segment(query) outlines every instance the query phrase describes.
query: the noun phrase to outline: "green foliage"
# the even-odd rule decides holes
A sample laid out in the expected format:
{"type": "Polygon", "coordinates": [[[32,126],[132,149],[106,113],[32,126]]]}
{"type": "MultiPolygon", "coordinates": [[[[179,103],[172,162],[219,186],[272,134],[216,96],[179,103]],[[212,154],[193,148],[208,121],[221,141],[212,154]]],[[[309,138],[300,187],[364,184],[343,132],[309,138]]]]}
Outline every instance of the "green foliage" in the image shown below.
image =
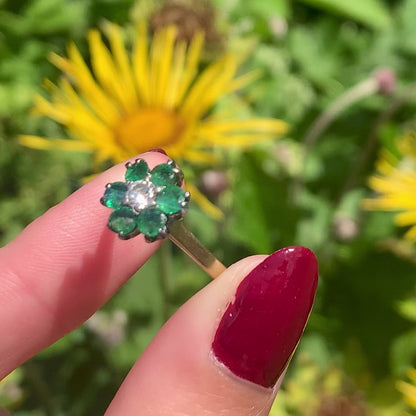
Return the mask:
{"type": "Polygon", "coordinates": [[[234,205],[233,214],[230,219],[227,230],[228,234],[238,241],[245,243],[254,253],[270,253],[274,247],[289,245],[293,239],[295,230],[294,226],[299,215],[297,211],[290,203],[290,197],[283,178],[274,178],[264,173],[255,159],[247,155],[242,158],[239,165],[234,191],[236,196],[234,205]]]}
{"type": "Polygon", "coordinates": [[[38,0],[33,2],[29,2],[23,6],[21,10],[17,13],[7,10],[2,10],[0,16],[1,28],[6,31],[16,36],[45,35],[52,35],[69,31],[73,34],[73,32],[79,29],[82,25],[74,25],[75,21],[79,23],[85,22],[84,16],[86,11],[86,3],[79,1],[66,2],[63,0],[38,0]]]}
{"type": "Polygon", "coordinates": [[[366,25],[379,29],[388,27],[390,23],[390,16],[389,11],[382,1],[376,0],[351,0],[347,1],[339,0],[300,0],[303,2],[324,10],[338,14],[345,17],[350,18],[366,25]]]}
{"type": "MultiPolygon", "coordinates": [[[[393,381],[403,376],[408,367],[416,365],[415,247],[400,240],[403,232],[394,226],[392,213],[362,211],[361,199],[372,195],[367,186],[368,176],[373,172],[376,155],[381,146],[392,150],[395,137],[415,123],[416,102],[414,95],[416,75],[416,0],[387,1],[363,0],[237,1],[218,7],[218,25],[224,33],[224,49],[230,45],[249,56],[241,71],[258,69],[263,76],[241,94],[218,103],[220,108],[236,108],[240,114],[282,118],[292,124],[288,138],[258,146],[253,150],[229,152],[219,166],[229,180],[228,190],[210,197],[225,212],[225,219],[219,224],[193,205],[186,219],[190,229],[227,265],[253,253],[268,253],[285,245],[300,244],[313,248],[320,262],[320,283],[314,310],[272,415],[305,415],[304,409],[318,409],[327,395],[337,397],[361,392],[369,415],[396,416],[402,409],[393,381]],[[310,148],[303,141],[312,123],[334,100],[383,66],[395,72],[398,84],[392,95],[373,95],[354,103],[341,112],[310,148]]],[[[128,26],[130,15],[136,19],[141,9],[154,10],[161,6],[159,1],[107,0],[67,1],[61,0],[0,1],[0,240],[5,245],[29,223],[78,187],[83,176],[91,173],[91,157],[57,152],[41,152],[20,147],[16,142],[19,133],[37,133],[51,137],[64,137],[65,133],[51,121],[32,119],[29,110],[35,93],[40,91],[45,76],[56,81],[59,75],[46,58],[50,52],[65,54],[65,45],[74,40],[83,52],[87,30],[107,19],[128,26]]],[[[17,416],[100,415],[133,363],[171,313],[209,281],[183,254],[166,243],[160,253],[149,261],[92,320],[29,361],[10,380],[23,389],[22,401],[12,401],[0,387],[0,405],[9,404],[17,416]]],[[[187,166],[187,177],[198,181],[204,168],[187,166]]]]}

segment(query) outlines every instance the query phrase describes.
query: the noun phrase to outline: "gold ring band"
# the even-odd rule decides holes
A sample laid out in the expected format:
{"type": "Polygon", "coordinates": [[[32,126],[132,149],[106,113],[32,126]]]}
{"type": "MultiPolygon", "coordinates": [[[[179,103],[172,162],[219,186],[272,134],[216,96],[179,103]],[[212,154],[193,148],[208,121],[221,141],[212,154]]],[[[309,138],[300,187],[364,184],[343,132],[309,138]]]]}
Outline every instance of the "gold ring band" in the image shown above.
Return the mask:
{"type": "Polygon", "coordinates": [[[174,243],[190,257],[204,270],[214,279],[220,275],[226,268],[207,248],[203,246],[189,230],[183,225],[183,221],[176,221],[170,225],[170,233],[168,236],[170,240],[174,243]]]}

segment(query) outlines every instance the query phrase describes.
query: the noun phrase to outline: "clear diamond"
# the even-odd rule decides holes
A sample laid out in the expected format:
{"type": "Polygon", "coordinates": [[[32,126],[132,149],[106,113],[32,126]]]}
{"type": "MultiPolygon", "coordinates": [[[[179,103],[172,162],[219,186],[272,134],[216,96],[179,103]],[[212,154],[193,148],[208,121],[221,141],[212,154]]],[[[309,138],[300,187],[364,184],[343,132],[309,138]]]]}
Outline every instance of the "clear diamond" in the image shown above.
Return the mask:
{"type": "Polygon", "coordinates": [[[145,181],[139,181],[130,185],[126,196],[127,202],[137,213],[146,208],[151,207],[155,205],[155,200],[157,189],[151,182],[145,181]]]}

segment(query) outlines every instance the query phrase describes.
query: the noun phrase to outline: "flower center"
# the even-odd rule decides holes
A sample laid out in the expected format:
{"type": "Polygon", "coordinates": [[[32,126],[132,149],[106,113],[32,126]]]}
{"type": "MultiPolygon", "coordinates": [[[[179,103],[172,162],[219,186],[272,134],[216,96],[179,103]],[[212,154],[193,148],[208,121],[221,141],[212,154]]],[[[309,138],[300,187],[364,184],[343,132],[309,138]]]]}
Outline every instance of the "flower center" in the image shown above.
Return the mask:
{"type": "Polygon", "coordinates": [[[139,181],[141,182],[136,182],[130,185],[127,194],[127,201],[134,211],[138,213],[145,208],[155,205],[156,187],[151,183],[147,181],[139,181]]]}
{"type": "Polygon", "coordinates": [[[134,151],[138,154],[154,148],[162,148],[170,145],[178,141],[185,127],[185,122],[179,115],[172,111],[158,108],[141,108],[140,110],[123,118],[115,129],[116,139],[122,146],[130,151],[134,151]]]}

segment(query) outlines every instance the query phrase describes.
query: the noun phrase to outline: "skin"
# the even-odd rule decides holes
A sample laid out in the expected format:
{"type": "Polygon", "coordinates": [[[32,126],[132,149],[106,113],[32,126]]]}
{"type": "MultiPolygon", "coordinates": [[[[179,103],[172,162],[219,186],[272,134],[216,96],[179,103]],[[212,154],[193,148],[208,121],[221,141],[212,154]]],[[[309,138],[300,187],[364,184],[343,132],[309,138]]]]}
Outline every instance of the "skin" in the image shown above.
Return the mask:
{"type": "MultiPolygon", "coordinates": [[[[141,235],[124,242],[106,228],[109,209],[98,204],[106,183],[120,180],[125,173],[124,163],[110,169],[83,187],[29,225],[17,238],[0,250],[1,277],[0,282],[0,379],[34,355],[80,325],[102,306],[156,250],[161,243],[147,244],[141,235]]],[[[219,322],[242,279],[267,256],[254,256],[242,260],[231,266],[219,277],[186,302],[163,327],[130,371],[106,412],[106,416],[153,415],[192,415],[267,416],[281,380],[282,376],[274,388],[264,388],[233,375],[227,368],[216,361],[211,352],[211,345],[219,322]]],[[[167,160],[166,156],[156,152],[150,152],[139,156],[147,161],[150,168],[167,160]]]]}

